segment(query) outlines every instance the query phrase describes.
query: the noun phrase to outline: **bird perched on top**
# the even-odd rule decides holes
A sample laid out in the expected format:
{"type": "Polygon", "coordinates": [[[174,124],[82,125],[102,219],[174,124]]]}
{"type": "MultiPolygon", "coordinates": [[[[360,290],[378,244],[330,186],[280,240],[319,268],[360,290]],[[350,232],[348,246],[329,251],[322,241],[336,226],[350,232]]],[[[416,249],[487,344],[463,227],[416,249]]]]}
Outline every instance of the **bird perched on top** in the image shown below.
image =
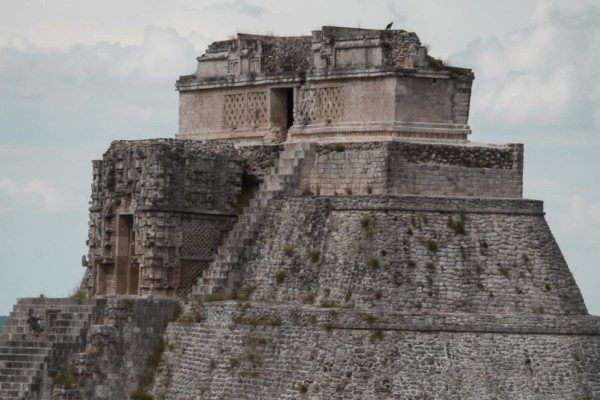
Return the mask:
{"type": "Polygon", "coordinates": [[[394,22],[390,22],[386,27],[385,30],[388,30],[392,27],[393,23],[394,22]]]}

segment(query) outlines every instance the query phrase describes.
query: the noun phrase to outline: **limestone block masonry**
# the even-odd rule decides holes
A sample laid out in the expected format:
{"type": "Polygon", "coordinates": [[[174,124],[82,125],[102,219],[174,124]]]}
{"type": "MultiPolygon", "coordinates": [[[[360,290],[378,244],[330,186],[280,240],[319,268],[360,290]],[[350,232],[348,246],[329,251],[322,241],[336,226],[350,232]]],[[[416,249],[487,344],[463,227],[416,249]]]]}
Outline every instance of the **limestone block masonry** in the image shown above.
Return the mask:
{"type": "Polygon", "coordinates": [[[308,36],[282,37],[240,34],[234,39],[215,42],[198,59],[197,71],[176,81],[181,101],[178,138],[113,142],[100,160],[94,161],[85,273],[80,289],[71,299],[19,298],[0,336],[0,400],[376,399],[451,400],[600,400],[600,318],[588,315],[584,300],[546,221],[543,202],[523,198],[523,145],[478,143],[467,140],[472,70],[448,66],[429,55],[414,32],[325,27],[308,36]]]}

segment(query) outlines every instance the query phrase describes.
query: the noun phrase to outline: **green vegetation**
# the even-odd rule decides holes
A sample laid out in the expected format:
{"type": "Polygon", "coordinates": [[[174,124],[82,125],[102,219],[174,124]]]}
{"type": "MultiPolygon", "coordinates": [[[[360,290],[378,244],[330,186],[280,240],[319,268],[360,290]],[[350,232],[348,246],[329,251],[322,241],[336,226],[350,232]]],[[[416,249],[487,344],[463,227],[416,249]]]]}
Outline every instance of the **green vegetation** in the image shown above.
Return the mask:
{"type": "Polygon", "coordinates": [[[329,321],[325,321],[321,326],[324,330],[330,332],[333,328],[333,324],[329,321]]]}
{"type": "Polygon", "coordinates": [[[179,319],[183,312],[183,307],[180,302],[176,302],[174,305],[172,313],[171,321],[176,321],[179,319]]]}
{"type": "Polygon", "coordinates": [[[318,262],[321,254],[319,250],[310,250],[309,253],[309,258],[310,260],[313,264],[318,262]]]}
{"type": "Polygon", "coordinates": [[[499,267],[498,270],[504,277],[509,277],[509,270],[505,267],[499,267]]]}
{"type": "Polygon", "coordinates": [[[410,268],[415,268],[417,265],[416,261],[415,261],[411,259],[410,258],[407,262],[407,266],[410,268]]]}
{"type": "Polygon", "coordinates": [[[369,215],[363,215],[360,219],[360,224],[363,230],[370,232],[373,230],[375,223],[375,218],[369,215]]]}
{"type": "Polygon", "coordinates": [[[332,147],[332,149],[336,152],[343,152],[347,149],[346,148],[343,143],[335,143],[332,147]]]}
{"type": "Polygon", "coordinates": [[[373,315],[369,314],[364,314],[363,313],[362,318],[366,323],[371,324],[375,323],[377,320],[373,315]]]}
{"type": "Polygon", "coordinates": [[[297,390],[301,393],[307,393],[309,386],[310,385],[306,382],[302,382],[297,385],[297,390]]]}
{"type": "Polygon", "coordinates": [[[145,391],[140,389],[139,389],[132,393],[131,398],[133,400],[153,400],[153,396],[152,396],[145,391]]]}
{"type": "Polygon", "coordinates": [[[371,342],[374,342],[383,339],[383,331],[379,329],[375,329],[371,334],[371,342]]]}
{"type": "Polygon", "coordinates": [[[236,357],[231,357],[229,360],[229,365],[228,370],[230,371],[238,367],[240,363],[239,359],[236,357]]]}
{"type": "Polygon", "coordinates": [[[465,230],[466,215],[463,213],[458,221],[456,221],[451,217],[449,217],[447,224],[449,228],[453,230],[457,235],[465,235],[466,231],[465,230]]]}
{"type": "Polygon", "coordinates": [[[427,270],[434,271],[435,269],[435,264],[432,262],[427,262],[425,266],[427,270]]]}
{"type": "Polygon", "coordinates": [[[431,239],[427,241],[427,248],[429,251],[436,252],[438,249],[438,244],[435,240],[431,239]]]}
{"type": "Polygon", "coordinates": [[[69,389],[79,384],[79,379],[77,375],[73,366],[69,366],[66,371],[62,371],[58,372],[54,371],[50,375],[53,381],[53,384],[56,386],[62,387],[66,389],[69,389]]]}
{"type": "Polygon", "coordinates": [[[278,270],[275,274],[275,280],[277,284],[279,284],[283,283],[284,280],[287,274],[288,273],[284,270],[278,270]]]}
{"type": "Polygon", "coordinates": [[[320,307],[325,308],[340,307],[340,305],[335,301],[329,300],[328,300],[321,301],[320,306],[320,307]]]}
{"type": "Polygon", "coordinates": [[[378,259],[376,258],[370,258],[366,260],[366,265],[374,269],[375,269],[379,268],[380,264],[378,259]]]}
{"type": "Polygon", "coordinates": [[[290,246],[284,246],[283,251],[284,255],[289,258],[293,256],[293,248],[290,246]]]}

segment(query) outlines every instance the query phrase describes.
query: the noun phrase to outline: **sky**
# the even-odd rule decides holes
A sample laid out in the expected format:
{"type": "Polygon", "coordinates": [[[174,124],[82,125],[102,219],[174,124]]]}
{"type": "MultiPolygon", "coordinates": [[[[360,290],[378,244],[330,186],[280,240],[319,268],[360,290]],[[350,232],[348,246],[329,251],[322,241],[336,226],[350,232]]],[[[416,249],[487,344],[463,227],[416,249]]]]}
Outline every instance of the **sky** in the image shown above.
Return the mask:
{"type": "Polygon", "coordinates": [[[80,257],[85,254],[92,159],[99,159],[112,140],[173,136],[177,130],[177,95],[173,85],[178,76],[194,72],[196,60],[210,42],[230,37],[237,32],[288,35],[306,34],[326,24],[381,29],[393,20],[395,29],[415,30],[432,55],[457,66],[474,68],[475,76],[470,122],[473,141],[525,143],[525,197],[544,200],[548,222],[582,291],[590,314],[600,314],[600,165],[600,80],[596,78],[600,63],[600,3],[596,0],[327,0],[196,0],[0,0],[0,315],[7,314],[19,296],[65,296],[76,287],[84,271],[80,257]]]}

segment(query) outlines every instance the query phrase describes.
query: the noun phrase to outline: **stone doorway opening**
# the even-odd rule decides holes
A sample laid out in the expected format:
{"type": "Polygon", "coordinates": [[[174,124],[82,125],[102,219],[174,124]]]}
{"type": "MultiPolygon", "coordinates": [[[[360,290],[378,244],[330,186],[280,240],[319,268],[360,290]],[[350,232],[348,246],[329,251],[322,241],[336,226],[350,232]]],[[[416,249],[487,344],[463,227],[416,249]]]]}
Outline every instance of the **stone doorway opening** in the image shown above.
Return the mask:
{"type": "Polygon", "coordinates": [[[279,129],[286,134],[289,129],[294,123],[294,106],[295,94],[294,87],[283,87],[281,88],[272,88],[270,91],[270,121],[272,126],[279,129]]]}
{"type": "Polygon", "coordinates": [[[115,264],[116,263],[115,273],[116,291],[117,295],[131,294],[135,295],[138,294],[139,282],[139,269],[137,263],[134,262],[134,245],[135,241],[134,224],[133,214],[121,214],[118,216],[117,227],[116,252],[115,264]]]}

